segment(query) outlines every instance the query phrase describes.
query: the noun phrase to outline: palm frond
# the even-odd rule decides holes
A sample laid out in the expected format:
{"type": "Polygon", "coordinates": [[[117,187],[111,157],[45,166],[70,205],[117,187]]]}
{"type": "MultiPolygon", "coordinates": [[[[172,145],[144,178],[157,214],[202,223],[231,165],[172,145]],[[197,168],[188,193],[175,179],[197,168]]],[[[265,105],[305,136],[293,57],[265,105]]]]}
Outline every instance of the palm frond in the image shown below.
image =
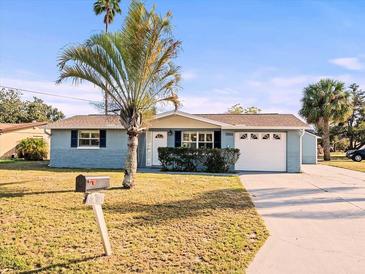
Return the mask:
{"type": "Polygon", "coordinates": [[[105,13],[103,21],[106,24],[111,24],[113,21],[116,13],[121,13],[121,9],[119,4],[121,0],[98,0],[94,2],[93,8],[96,15],[101,15],[99,14],[105,13]]]}
{"type": "Polygon", "coordinates": [[[302,101],[302,107],[299,113],[302,117],[306,118],[308,123],[319,124],[325,118],[326,118],[332,121],[341,121],[347,118],[350,109],[349,98],[349,93],[345,89],[344,83],[335,80],[329,79],[321,79],[320,81],[314,84],[308,85],[304,90],[304,95],[302,101]]]}
{"type": "MultiPolygon", "coordinates": [[[[94,35],[82,44],[66,48],[59,57],[58,64],[60,72],[57,84],[70,79],[75,84],[87,81],[99,87],[110,96],[112,109],[117,109],[123,125],[132,130],[137,130],[143,123],[144,113],[151,111],[158,103],[168,102],[172,103],[176,109],[180,104],[177,94],[179,88],[180,68],[172,62],[181,46],[181,42],[174,39],[171,33],[171,13],[167,13],[164,17],[158,16],[153,8],[149,12],[141,2],[133,1],[130,6],[129,11],[121,31],[116,33],[100,34],[94,35]]],[[[95,1],[94,8],[95,12],[100,14],[105,11],[106,0],[95,1]]]]}

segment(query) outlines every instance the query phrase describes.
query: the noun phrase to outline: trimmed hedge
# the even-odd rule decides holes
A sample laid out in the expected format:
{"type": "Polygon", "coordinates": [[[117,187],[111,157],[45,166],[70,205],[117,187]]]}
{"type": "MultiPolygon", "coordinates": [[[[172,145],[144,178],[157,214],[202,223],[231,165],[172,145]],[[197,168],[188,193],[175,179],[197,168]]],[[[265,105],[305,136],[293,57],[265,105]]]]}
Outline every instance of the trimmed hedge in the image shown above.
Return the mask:
{"type": "Polygon", "coordinates": [[[214,173],[224,173],[229,172],[231,166],[236,163],[240,154],[239,149],[227,148],[222,149],[190,148],[177,147],[177,148],[165,147],[158,148],[159,160],[161,163],[163,170],[176,171],[182,171],[191,172],[202,171],[214,173]]]}

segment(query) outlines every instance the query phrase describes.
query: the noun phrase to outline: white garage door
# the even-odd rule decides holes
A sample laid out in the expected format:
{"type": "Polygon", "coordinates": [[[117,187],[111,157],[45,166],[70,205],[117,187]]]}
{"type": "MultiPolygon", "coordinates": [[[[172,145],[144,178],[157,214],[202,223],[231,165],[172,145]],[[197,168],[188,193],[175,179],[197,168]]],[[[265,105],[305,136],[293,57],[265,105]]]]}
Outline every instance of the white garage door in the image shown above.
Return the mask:
{"type": "Polygon", "coordinates": [[[240,149],[240,156],[235,166],[235,170],[260,171],[286,171],[286,133],[282,132],[239,132],[235,134],[235,147],[240,149]]]}

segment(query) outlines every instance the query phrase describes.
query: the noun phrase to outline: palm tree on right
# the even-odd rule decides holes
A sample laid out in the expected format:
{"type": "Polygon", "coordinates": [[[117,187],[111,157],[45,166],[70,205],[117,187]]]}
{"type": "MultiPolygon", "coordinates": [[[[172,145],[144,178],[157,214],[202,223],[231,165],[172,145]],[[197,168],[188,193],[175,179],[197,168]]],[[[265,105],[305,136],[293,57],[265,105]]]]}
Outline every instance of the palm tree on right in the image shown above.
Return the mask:
{"type": "Polygon", "coordinates": [[[302,107],[299,114],[306,119],[307,122],[315,125],[322,130],[322,138],[324,153],[324,161],[330,161],[330,124],[332,123],[344,121],[349,114],[350,108],[349,94],[345,89],[345,84],[339,81],[331,79],[322,79],[315,84],[311,84],[304,89],[304,96],[302,100],[302,107]]]}

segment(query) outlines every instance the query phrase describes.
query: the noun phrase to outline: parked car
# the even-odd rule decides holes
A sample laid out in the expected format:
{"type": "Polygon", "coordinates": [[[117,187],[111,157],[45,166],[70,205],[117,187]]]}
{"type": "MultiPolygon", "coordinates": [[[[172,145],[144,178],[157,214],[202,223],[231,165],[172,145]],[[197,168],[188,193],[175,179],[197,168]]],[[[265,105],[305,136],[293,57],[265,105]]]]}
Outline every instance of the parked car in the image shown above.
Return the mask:
{"type": "Polygon", "coordinates": [[[364,145],[358,149],[354,150],[350,150],[346,152],[346,157],[353,160],[354,161],[359,162],[365,159],[365,145],[364,145]]]}

